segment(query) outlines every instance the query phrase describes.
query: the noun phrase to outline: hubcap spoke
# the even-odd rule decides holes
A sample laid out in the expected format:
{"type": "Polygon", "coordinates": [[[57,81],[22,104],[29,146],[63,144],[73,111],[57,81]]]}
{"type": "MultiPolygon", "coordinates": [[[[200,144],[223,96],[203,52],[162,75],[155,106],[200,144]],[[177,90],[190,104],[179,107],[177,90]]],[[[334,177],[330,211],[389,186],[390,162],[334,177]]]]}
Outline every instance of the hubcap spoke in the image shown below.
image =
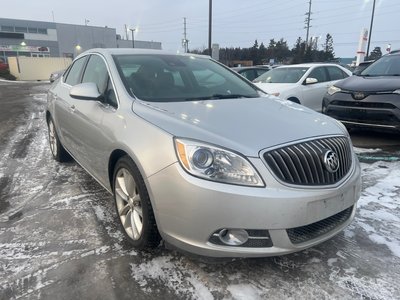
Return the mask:
{"type": "Polygon", "coordinates": [[[121,168],[117,173],[115,184],[115,196],[117,208],[118,213],[122,224],[128,236],[134,240],[138,240],[141,236],[143,228],[143,213],[141,203],[140,195],[138,192],[136,183],[133,177],[129,171],[125,168],[121,168]]]}

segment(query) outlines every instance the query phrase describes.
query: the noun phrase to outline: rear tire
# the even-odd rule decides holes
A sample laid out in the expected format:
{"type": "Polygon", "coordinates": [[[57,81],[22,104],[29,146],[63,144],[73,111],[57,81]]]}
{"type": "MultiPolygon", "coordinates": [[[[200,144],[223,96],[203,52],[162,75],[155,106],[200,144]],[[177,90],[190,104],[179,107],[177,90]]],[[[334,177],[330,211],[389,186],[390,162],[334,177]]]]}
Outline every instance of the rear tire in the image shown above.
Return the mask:
{"type": "Polygon", "coordinates": [[[72,159],[61,143],[58,137],[53,120],[51,119],[53,118],[49,118],[48,123],[48,134],[50,149],[53,157],[56,161],[61,162],[66,162],[72,159]]]}
{"type": "Polygon", "coordinates": [[[113,190],[116,208],[117,213],[122,230],[130,243],[137,249],[155,248],[159,245],[161,238],[158,231],[150,199],[143,179],[137,167],[128,156],[124,156],[117,161],[114,171],[113,178],[113,190]]]}

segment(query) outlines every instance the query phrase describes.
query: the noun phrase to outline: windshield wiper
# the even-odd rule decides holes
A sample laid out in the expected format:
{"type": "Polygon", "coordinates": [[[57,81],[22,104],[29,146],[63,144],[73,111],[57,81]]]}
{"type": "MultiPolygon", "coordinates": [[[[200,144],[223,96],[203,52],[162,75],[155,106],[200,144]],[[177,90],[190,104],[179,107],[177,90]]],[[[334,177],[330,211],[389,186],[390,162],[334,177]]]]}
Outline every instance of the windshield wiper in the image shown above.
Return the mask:
{"type": "Polygon", "coordinates": [[[255,98],[258,96],[252,95],[234,94],[212,94],[214,95],[207,96],[203,96],[187,98],[184,100],[188,101],[203,100],[222,99],[226,99],[243,98],[255,98]]]}

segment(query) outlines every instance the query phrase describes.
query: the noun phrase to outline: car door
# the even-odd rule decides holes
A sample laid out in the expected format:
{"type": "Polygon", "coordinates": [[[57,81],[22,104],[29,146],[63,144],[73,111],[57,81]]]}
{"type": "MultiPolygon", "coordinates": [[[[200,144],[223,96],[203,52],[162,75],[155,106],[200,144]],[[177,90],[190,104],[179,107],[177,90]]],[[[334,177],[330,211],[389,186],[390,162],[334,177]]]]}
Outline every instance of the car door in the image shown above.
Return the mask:
{"type": "Polygon", "coordinates": [[[72,106],[70,116],[71,120],[70,129],[72,145],[71,151],[73,155],[85,169],[87,169],[91,174],[102,182],[107,177],[106,173],[110,142],[110,131],[104,127],[103,122],[104,116],[111,114],[115,116],[117,105],[116,95],[113,88],[105,60],[99,54],[92,54],[88,61],[81,80],[82,83],[91,82],[96,84],[99,92],[103,96],[98,100],[85,100],[70,98],[69,100],[72,106]]]}
{"type": "Polygon", "coordinates": [[[73,104],[71,103],[72,99],[70,98],[69,94],[71,87],[79,83],[80,83],[83,71],[87,61],[87,56],[85,56],[76,60],[75,60],[60,83],[52,92],[51,96],[55,99],[54,103],[53,118],[61,142],[68,151],[72,153],[72,140],[73,136],[71,132],[73,123],[71,121],[71,108],[73,104]]]}
{"type": "Polygon", "coordinates": [[[311,70],[309,74],[306,78],[302,85],[303,95],[303,99],[302,104],[316,111],[321,111],[322,107],[322,101],[323,97],[327,91],[329,85],[328,80],[329,80],[327,72],[326,67],[322,66],[317,66],[311,70]],[[308,84],[306,83],[307,78],[313,78],[317,79],[317,82],[308,84]]]}

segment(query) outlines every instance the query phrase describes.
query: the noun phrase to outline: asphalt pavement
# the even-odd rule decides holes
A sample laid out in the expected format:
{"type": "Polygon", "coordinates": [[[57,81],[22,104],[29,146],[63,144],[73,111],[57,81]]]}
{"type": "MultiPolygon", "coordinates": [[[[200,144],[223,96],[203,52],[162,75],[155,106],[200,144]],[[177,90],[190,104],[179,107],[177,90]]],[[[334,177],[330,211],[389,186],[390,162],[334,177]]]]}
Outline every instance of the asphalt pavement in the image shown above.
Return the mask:
{"type": "Polygon", "coordinates": [[[44,118],[48,83],[12,83],[0,81],[0,299],[372,299],[400,299],[400,135],[356,131],[351,133],[356,152],[360,159],[363,172],[363,190],[355,220],[341,233],[332,239],[316,247],[290,255],[267,258],[220,261],[191,257],[166,248],[162,244],[152,252],[136,251],[125,241],[118,226],[112,197],[75,162],[60,164],[52,159],[47,140],[47,130],[44,118]]]}

